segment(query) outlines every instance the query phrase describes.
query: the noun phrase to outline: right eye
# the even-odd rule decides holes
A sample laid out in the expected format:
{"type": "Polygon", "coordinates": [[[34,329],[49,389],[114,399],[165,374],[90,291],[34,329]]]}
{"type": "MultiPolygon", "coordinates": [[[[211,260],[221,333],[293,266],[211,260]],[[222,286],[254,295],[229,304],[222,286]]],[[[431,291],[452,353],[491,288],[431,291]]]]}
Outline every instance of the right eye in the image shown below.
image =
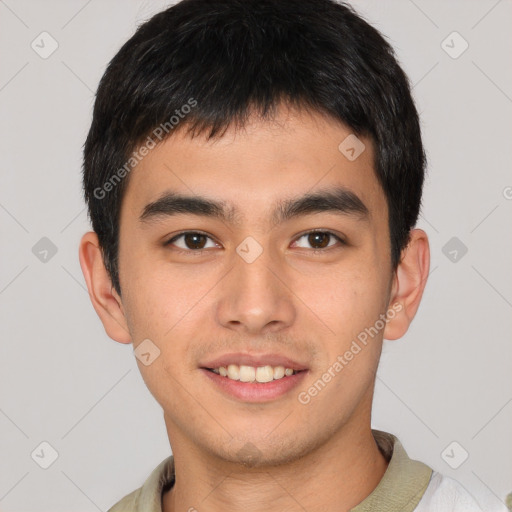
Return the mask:
{"type": "Polygon", "coordinates": [[[172,245],[176,245],[180,251],[177,252],[188,253],[195,252],[196,253],[208,248],[216,247],[216,244],[211,237],[203,233],[194,231],[187,231],[176,235],[164,243],[165,246],[172,245]],[[207,248],[208,239],[214,244],[207,248]],[[179,244],[176,242],[181,239],[179,244]]]}

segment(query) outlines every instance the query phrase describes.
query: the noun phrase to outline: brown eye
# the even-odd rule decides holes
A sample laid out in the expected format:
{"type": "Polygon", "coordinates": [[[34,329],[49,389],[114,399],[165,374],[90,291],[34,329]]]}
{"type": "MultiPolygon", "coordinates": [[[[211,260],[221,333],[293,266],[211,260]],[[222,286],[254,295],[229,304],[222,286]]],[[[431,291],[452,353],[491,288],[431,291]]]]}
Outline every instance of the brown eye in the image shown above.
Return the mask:
{"type": "Polygon", "coordinates": [[[307,244],[311,247],[304,247],[307,248],[311,248],[315,250],[320,250],[335,246],[337,241],[344,246],[344,241],[338,236],[331,232],[327,231],[312,231],[301,236],[297,240],[305,239],[307,244]],[[332,239],[333,243],[330,243],[332,239]]]}
{"type": "Polygon", "coordinates": [[[312,233],[308,235],[308,243],[309,243],[315,248],[324,248],[329,245],[328,244],[330,239],[330,235],[326,233],[312,233]]]}
{"type": "Polygon", "coordinates": [[[185,252],[201,251],[207,247],[208,240],[212,240],[210,247],[215,247],[216,245],[210,237],[204,234],[197,232],[185,232],[178,235],[167,241],[165,245],[174,245],[185,252]]]}
{"type": "Polygon", "coordinates": [[[203,249],[206,243],[206,236],[201,234],[193,233],[189,233],[184,235],[184,242],[188,249],[203,249]]]}

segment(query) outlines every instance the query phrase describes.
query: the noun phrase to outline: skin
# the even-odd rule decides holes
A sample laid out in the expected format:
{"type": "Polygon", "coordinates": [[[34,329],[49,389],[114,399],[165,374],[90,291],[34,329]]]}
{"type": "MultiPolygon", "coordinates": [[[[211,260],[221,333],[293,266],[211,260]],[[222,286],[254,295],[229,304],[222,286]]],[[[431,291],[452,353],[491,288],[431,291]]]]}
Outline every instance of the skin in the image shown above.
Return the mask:
{"type": "Polygon", "coordinates": [[[133,343],[134,349],[148,337],[162,352],[148,367],[136,360],[147,387],[163,409],[165,423],[175,461],[177,483],[161,499],[164,512],[194,510],[225,511],[347,511],[365,499],[376,487],[388,466],[371,435],[371,410],[374,386],[383,339],[398,339],[406,332],[418,308],[429,271],[429,246],[426,232],[415,228],[396,272],[391,271],[387,201],[374,173],[372,141],[360,137],[367,149],[354,161],[349,161],[337,148],[352,130],[318,113],[292,110],[281,105],[274,123],[251,116],[243,130],[231,128],[220,138],[208,141],[203,136],[192,138],[180,129],[149,153],[131,173],[121,210],[119,263],[122,298],[114,291],[102,261],[96,233],[84,233],[79,249],[80,261],[93,305],[109,337],[121,343],[133,343]],[[309,371],[300,387],[273,401],[256,405],[237,400],[221,393],[198,368],[200,361],[237,351],[258,354],[276,352],[307,363],[309,371]],[[368,222],[330,212],[310,214],[275,225],[268,216],[274,201],[340,185],[356,193],[370,211],[368,222]],[[233,224],[186,213],[145,224],[138,220],[144,206],[169,189],[225,201],[240,210],[233,224]],[[297,394],[309,388],[349,347],[358,334],[376,323],[376,319],[394,305],[401,310],[307,405],[299,402],[297,394]],[[168,246],[163,243],[183,230],[206,232],[206,250],[201,254],[182,238],[168,246]],[[236,253],[237,246],[250,235],[262,246],[263,253],[250,265],[236,253]],[[346,246],[329,237],[323,252],[303,234],[318,228],[344,236],[346,246]],[[238,452],[251,444],[256,460],[238,452]]]}

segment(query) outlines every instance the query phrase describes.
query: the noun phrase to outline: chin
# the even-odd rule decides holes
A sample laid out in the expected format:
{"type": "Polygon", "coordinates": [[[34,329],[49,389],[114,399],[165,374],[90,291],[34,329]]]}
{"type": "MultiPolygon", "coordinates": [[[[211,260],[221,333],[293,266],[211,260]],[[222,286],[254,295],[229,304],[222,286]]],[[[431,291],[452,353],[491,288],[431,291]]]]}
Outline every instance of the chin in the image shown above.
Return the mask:
{"type": "Polygon", "coordinates": [[[227,462],[240,465],[247,468],[261,469],[268,467],[280,466],[297,460],[303,457],[310,451],[314,449],[314,446],[306,446],[293,436],[287,434],[286,439],[271,438],[267,436],[261,438],[261,433],[252,440],[246,433],[242,439],[232,439],[228,447],[224,451],[222,448],[218,451],[213,448],[212,453],[227,462]]]}

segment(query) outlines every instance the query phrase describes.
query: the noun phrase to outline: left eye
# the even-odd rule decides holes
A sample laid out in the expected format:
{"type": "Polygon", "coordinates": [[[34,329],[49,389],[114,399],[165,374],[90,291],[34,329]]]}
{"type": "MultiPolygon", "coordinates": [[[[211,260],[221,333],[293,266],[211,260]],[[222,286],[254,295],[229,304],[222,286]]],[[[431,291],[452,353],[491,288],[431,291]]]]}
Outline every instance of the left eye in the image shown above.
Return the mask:
{"type": "Polygon", "coordinates": [[[331,232],[327,231],[312,231],[301,236],[296,240],[306,239],[306,243],[312,245],[314,250],[329,248],[327,247],[332,247],[335,243],[337,241],[342,244],[345,242],[338,236],[331,232]],[[333,240],[334,243],[330,244],[329,241],[333,240]]]}

